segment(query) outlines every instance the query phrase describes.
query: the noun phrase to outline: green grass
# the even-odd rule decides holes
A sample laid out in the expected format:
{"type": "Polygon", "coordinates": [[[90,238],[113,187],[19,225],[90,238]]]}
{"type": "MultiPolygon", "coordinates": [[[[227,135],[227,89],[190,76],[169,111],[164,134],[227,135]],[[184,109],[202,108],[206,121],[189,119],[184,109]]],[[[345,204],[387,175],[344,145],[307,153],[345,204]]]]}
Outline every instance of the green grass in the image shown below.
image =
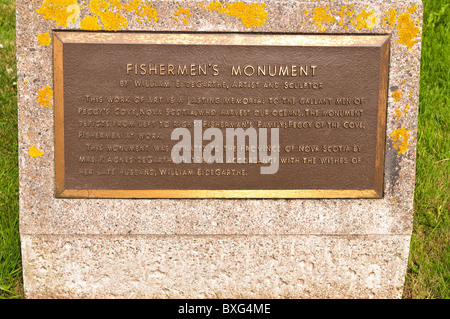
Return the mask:
{"type": "MultiPolygon", "coordinates": [[[[404,298],[434,298],[438,299],[450,298],[450,219],[449,215],[450,201],[450,94],[449,90],[450,54],[450,34],[449,30],[450,12],[450,5],[447,0],[423,0],[425,7],[422,50],[421,81],[418,138],[414,225],[407,275],[403,294],[404,298]]],[[[15,9],[13,0],[0,0],[0,44],[4,45],[0,50],[0,298],[19,298],[23,297],[18,217],[18,173],[17,150],[17,104],[15,81],[16,68],[15,63],[15,9]]]]}
{"type": "Polygon", "coordinates": [[[19,231],[18,202],[18,178],[17,109],[16,84],[15,33],[15,3],[11,0],[0,0],[0,43],[3,47],[0,51],[0,298],[19,298],[23,296],[19,231]]]}
{"type": "Polygon", "coordinates": [[[450,219],[449,215],[450,201],[450,93],[449,88],[450,76],[450,34],[449,30],[450,14],[450,2],[443,0],[423,0],[424,6],[424,12],[421,69],[421,84],[419,112],[418,140],[416,178],[414,224],[407,276],[404,291],[404,298],[450,298],[450,219]]]}

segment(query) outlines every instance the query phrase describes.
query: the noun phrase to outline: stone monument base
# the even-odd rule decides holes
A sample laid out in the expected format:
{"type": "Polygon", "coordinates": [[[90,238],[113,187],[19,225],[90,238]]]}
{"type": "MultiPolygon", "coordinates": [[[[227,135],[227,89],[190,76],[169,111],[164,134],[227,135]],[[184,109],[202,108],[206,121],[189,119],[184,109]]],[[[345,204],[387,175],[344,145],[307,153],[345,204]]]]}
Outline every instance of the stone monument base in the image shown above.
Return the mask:
{"type": "MultiPolygon", "coordinates": [[[[420,71],[422,5],[420,0],[396,1],[315,1],[267,0],[228,1],[168,0],[152,1],[132,0],[17,0],[17,62],[20,222],[25,298],[401,298],[412,229],[420,71]],[[95,72],[78,73],[83,65],[99,66],[105,59],[85,57],[66,74],[63,69],[67,53],[53,35],[78,30],[82,39],[98,40],[92,34],[165,34],[245,34],[250,37],[300,34],[320,36],[384,36],[389,44],[386,67],[367,82],[355,80],[353,84],[360,91],[329,89],[330,83],[336,86],[352,77],[341,72],[321,73],[341,65],[331,54],[315,66],[313,51],[307,64],[322,80],[324,90],[314,96],[331,102],[320,113],[317,105],[290,105],[299,110],[303,122],[307,115],[324,124],[314,137],[335,139],[335,143],[317,142],[318,156],[298,150],[297,158],[312,157],[294,164],[300,168],[288,170],[278,184],[293,182],[302,170],[310,173],[305,181],[318,184],[329,195],[323,196],[311,186],[315,196],[228,198],[209,196],[195,198],[195,189],[188,189],[192,199],[158,196],[158,191],[146,197],[146,187],[160,186],[156,181],[137,188],[142,196],[129,195],[136,189],[123,190],[115,184],[114,193],[104,192],[111,184],[106,174],[97,179],[88,176],[97,164],[107,169],[98,159],[107,153],[104,140],[96,140],[93,148],[76,145],[86,130],[83,123],[97,123],[94,104],[112,108],[102,96],[102,87],[121,94],[127,76],[138,76],[138,63],[154,63],[133,60],[133,54],[122,54],[126,59],[121,68],[109,68],[114,83],[95,83],[95,98],[80,98],[76,94],[92,94],[94,86],[77,80],[94,78],[95,72]],[[348,162],[349,155],[339,151],[349,145],[354,149],[371,148],[372,162],[348,162]],[[380,109],[374,110],[361,103],[357,112],[340,115],[340,110],[351,107],[330,101],[340,98],[366,100],[380,109]],[[320,165],[341,175],[326,174],[317,180],[314,172],[320,165]],[[64,121],[63,103],[72,103],[72,120],[64,121]],[[345,135],[350,129],[368,133],[367,141],[352,142],[364,134],[345,135]],[[345,182],[350,193],[333,192],[345,182]],[[81,89],[65,87],[71,78],[81,89]],[[336,148],[336,153],[328,154],[325,144],[336,148]],[[321,164],[319,156],[335,158],[321,164]],[[72,131],[64,132],[65,124],[72,125],[72,131]],[[85,108],[86,112],[73,112],[76,107],[85,108]],[[352,174],[361,179],[361,183],[349,178],[352,174]],[[353,126],[342,127],[344,122],[353,122],[353,126]],[[87,179],[93,187],[82,187],[87,179]],[[351,196],[356,188],[362,196],[351,196]],[[70,181],[69,196],[65,187],[70,181]],[[336,176],[329,188],[331,175],[336,176]],[[73,151],[65,155],[63,148],[73,151]],[[373,196],[363,196],[369,190],[373,196]]],[[[245,179],[250,195],[269,179],[245,179]]],[[[298,87],[288,96],[287,89],[278,98],[305,97],[311,92],[298,87]]],[[[90,132],[125,132],[124,128],[89,127],[90,132]]],[[[209,78],[226,69],[219,63],[208,68],[209,78]]],[[[220,97],[213,91],[203,91],[194,97],[220,97]]],[[[264,122],[275,122],[280,119],[268,112],[264,122]]],[[[164,101],[178,97],[158,90],[164,101]]],[[[244,81],[253,69],[249,68],[239,78],[244,81]]],[[[261,54],[261,60],[274,57],[268,52],[261,54]]],[[[289,65],[301,66],[303,61],[290,61],[289,65]]],[[[176,179],[168,184],[175,189],[179,184],[176,179]]],[[[193,77],[199,69],[179,78],[193,77]]],[[[226,104],[201,106],[222,108],[226,104]]],[[[120,113],[111,115],[109,119],[117,120],[120,113]]],[[[199,57],[196,65],[208,63],[199,57]]],[[[366,62],[369,67],[378,68],[378,64],[366,62]]],[[[213,185],[232,187],[220,181],[213,185]]],[[[341,48],[338,39],[331,47],[341,48]]],[[[185,102],[186,108],[200,108],[185,102]]],[[[347,71],[357,64],[347,63],[347,71]]],[[[164,66],[176,62],[160,61],[164,66]]],[[[166,107],[146,105],[155,109],[166,107]]],[[[170,72],[162,67],[160,73],[170,72]]]]}
{"type": "Polygon", "coordinates": [[[41,235],[37,236],[24,236],[22,240],[24,259],[28,261],[24,269],[27,298],[296,298],[401,298],[405,274],[404,260],[408,259],[409,236],[379,236],[375,235],[359,236],[285,235],[223,236],[76,236],[41,235]]]}

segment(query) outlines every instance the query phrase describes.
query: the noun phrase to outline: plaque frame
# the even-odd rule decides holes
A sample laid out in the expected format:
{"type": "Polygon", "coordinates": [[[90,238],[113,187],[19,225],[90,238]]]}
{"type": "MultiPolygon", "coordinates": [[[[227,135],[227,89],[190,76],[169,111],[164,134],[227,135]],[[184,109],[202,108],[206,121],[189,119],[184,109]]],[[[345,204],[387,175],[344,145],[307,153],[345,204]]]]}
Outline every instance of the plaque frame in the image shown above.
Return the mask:
{"type": "Polygon", "coordinates": [[[382,198],[383,194],[384,161],[386,134],[386,117],[389,65],[389,35],[335,35],[277,34],[207,33],[121,32],[116,33],[108,32],[54,31],[53,36],[54,103],[55,169],[55,197],[60,198],[127,198],[132,199],[173,198],[210,199],[214,198],[229,199],[291,199],[382,198]],[[65,184],[64,129],[64,88],[63,47],[65,43],[89,43],[93,44],[112,43],[126,44],[138,42],[144,44],[172,44],[181,45],[185,44],[220,45],[224,44],[247,45],[320,46],[381,46],[379,91],[377,117],[377,135],[376,139],[375,180],[373,189],[352,189],[348,190],[330,189],[323,189],[243,190],[189,190],[171,189],[157,190],[153,189],[137,190],[86,189],[66,189],[65,184]]]}

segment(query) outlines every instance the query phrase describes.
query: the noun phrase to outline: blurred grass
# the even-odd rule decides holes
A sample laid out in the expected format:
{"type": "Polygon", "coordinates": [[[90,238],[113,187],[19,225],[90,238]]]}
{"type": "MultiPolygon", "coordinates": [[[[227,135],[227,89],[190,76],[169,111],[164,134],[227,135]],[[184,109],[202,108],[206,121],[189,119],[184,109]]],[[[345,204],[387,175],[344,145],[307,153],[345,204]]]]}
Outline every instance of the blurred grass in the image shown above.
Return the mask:
{"type": "MultiPolygon", "coordinates": [[[[422,44],[421,79],[415,199],[414,226],[408,268],[403,294],[403,298],[415,299],[436,298],[450,298],[449,286],[450,282],[450,220],[449,216],[450,200],[450,128],[450,94],[449,90],[450,54],[450,34],[448,25],[450,20],[450,4],[445,0],[424,0],[424,20],[422,44]]],[[[0,0],[0,43],[3,47],[0,51],[0,298],[23,298],[18,213],[17,113],[15,49],[15,0],[0,0]]]]}
{"type": "Polygon", "coordinates": [[[18,168],[17,111],[15,39],[15,2],[11,0],[0,0],[0,118],[0,298],[23,298],[21,258],[19,233],[18,200],[18,168]]]}
{"type": "Polygon", "coordinates": [[[450,202],[450,95],[449,87],[450,76],[450,2],[443,0],[423,0],[424,10],[421,68],[421,87],[420,92],[417,159],[414,210],[414,225],[407,273],[403,298],[450,298],[450,220],[449,216],[450,202]]]}

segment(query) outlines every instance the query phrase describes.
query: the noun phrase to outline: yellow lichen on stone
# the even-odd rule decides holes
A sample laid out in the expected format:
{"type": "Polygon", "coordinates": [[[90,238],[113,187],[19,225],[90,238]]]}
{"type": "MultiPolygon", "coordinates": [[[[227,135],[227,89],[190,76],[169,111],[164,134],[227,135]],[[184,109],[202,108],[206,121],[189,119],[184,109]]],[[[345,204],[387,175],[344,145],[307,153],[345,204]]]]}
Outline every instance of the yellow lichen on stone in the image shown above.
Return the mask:
{"type": "Polygon", "coordinates": [[[399,108],[395,108],[395,113],[394,118],[399,119],[401,117],[402,113],[399,108]]]}
{"type": "Polygon", "coordinates": [[[51,101],[53,97],[53,92],[51,87],[49,86],[47,86],[43,88],[38,92],[38,99],[37,99],[40,105],[46,107],[50,107],[52,106],[51,101]]]}
{"type": "Polygon", "coordinates": [[[408,9],[408,12],[404,13],[399,16],[397,21],[399,38],[398,42],[399,42],[405,45],[410,49],[416,44],[418,40],[413,39],[419,34],[420,30],[415,24],[414,20],[410,18],[410,14],[414,12],[417,5],[408,9]]]}
{"type": "Polygon", "coordinates": [[[157,10],[153,8],[151,4],[144,4],[145,0],[133,0],[129,2],[124,4],[124,6],[125,12],[130,13],[128,12],[133,12],[137,15],[136,18],[140,25],[142,23],[142,19],[147,19],[145,20],[150,21],[157,22],[159,19],[157,10]]]}
{"type": "Polygon", "coordinates": [[[391,140],[392,140],[394,144],[394,148],[397,149],[399,154],[404,154],[407,150],[407,149],[410,144],[410,130],[407,130],[403,127],[400,128],[390,133],[391,140]]]}
{"type": "Polygon", "coordinates": [[[67,23],[74,23],[79,19],[81,10],[81,6],[77,4],[72,4],[68,6],[66,10],[70,13],[71,13],[69,17],[68,18],[67,23]]]}
{"type": "Polygon", "coordinates": [[[40,149],[40,148],[35,146],[31,146],[28,151],[29,156],[32,157],[40,157],[44,154],[40,149]]]}
{"type": "Polygon", "coordinates": [[[116,31],[120,29],[125,28],[128,24],[127,18],[120,14],[120,12],[122,9],[122,3],[118,0],[91,0],[88,7],[92,10],[93,14],[97,15],[100,19],[102,24],[103,24],[104,30],[109,30],[116,31]]]}
{"type": "Polygon", "coordinates": [[[76,5],[78,0],[44,0],[40,7],[35,11],[39,14],[43,15],[44,20],[50,19],[56,22],[56,25],[61,26],[68,26],[69,21],[69,17],[73,14],[72,11],[66,9],[71,5],[76,5]]]}
{"type": "Polygon", "coordinates": [[[402,91],[397,90],[392,93],[392,97],[393,97],[395,102],[399,102],[401,100],[403,93],[402,91]]]}
{"type": "Polygon", "coordinates": [[[403,114],[407,115],[405,114],[407,114],[410,107],[410,105],[406,105],[405,110],[404,109],[403,114]]]}
{"type": "Polygon", "coordinates": [[[177,22],[179,17],[181,19],[179,20],[185,24],[188,24],[188,20],[191,16],[191,13],[189,8],[184,8],[179,6],[178,9],[178,11],[174,13],[174,16],[176,17],[171,18],[177,22]]]}
{"type": "Polygon", "coordinates": [[[379,21],[379,19],[373,10],[372,10],[368,12],[364,9],[356,16],[356,29],[358,30],[366,28],[366,29],[371,30],[379,21]]]}
{"type": "Polygon", "coordinates": [[[324,24],[332,24],[336,21],[334,17],[329,10],[329,7],[316,7],[312,12],[313,16],[312,17],[312,22],[317,25],[320,31],[326,31],[326,26],[325,28],[324,24]]]}
{"type": "MultiPolygon", "coordinates": [[[[340,5],[340,10],[334,13],[338,24],[339,26],[343,27],[343,31],[348,29],[348,22],[352,23],[353,26],[355,23],[355,19],[353,18],[348,18],[354,15],[354,11],[350,9],[354,5],[350,5],[349,9],[348,5],[342,5],[341,7],[340,5]]],[[[334,9],[337,10],[337,9],[338,8],[334,9]]]]}
{"type": "Polygon", "coordinates": [[[416,9],[417,9],[418,5],[414,5],[413,7],[410,7],[407,9],[408,13],[412,14],[415,13],[416,9]]]}
{"type": "Polygon", "coordinates": [[[159,18],[157,10],[152,7],[150,3],[149,5],[141,5],[141,9],[136,13],[143,18],[148,19],[146,20],[156,22],[160,19],[159,18]]]}
{"type": "Polygon", "coordinates": [[[49,32],[45,32],[47,33],[39,34],[38,37],[38,43],[41,45],[46,46],[50,45],[51,41],[51,37],[49,36],[49,32]]]}
{"type": "Polygon", "coordinates": [[[91,16],[87,16],[82,20],[80,24],[80,28],[84,30],[89,30],[94,31],[101,30],[101,25],[99,24],[98,17],[91,16]]]}
{"type": "Polygon", "coordinates": [[[268,18],[268,12],[264,3],[260,4],[253,4],[249,5],[242,2],[237,2],[229,5],[228,10],[228,15],[238,17],[242,22],[242,24],[248,28],[253,27],[259,26],[263,25],[268,18]]]}
{"type": "Polygon", "coordinates": [[[344,11],[345,11],[347,7],[348,6],[344,5],[340,7],[342,8],[337,12],[336,13],[339,17],[343,18],[344,16],[344,11]]]}
{"type": "Polygon", "coordinates": [[[225,13],[226,11],[226,6],[222,5],[223,4],[217,1],[213,1],[215,2],[211,2],[208,6],[208,9],[211,11],[216,11],[221,14],[225,13]]]}
{"type": "Polygon", "coordinates": [[[266,9],[266,4],[262,3],[262,4],[257,3],[253,4],[247,4],[241,1],[228,4],[229,3],[224,2],[223,4],[217,1],[213,1],[215,2],[210,3],[208,7],[209,11],[216,11],[222,14],[239,18],[244,26],[248,28],[264,25],[268,17],[268,12],[266,9]]]}
{"type": "Polygon", "coordinates": [[[142,4],[142,0],[132,0],[124,4],[124,8],[127,13],[138,10],[139,6],[142,4]]]}
{"type": "Polygon", "coordinates": [[[386,23],[389,23],[389,25],[394,26],[396,22],[397,14],[397,13],[396,9],[392,8],[387,11],[385,16],[382,17],[383,21],[383,24],[386,25],[386,23]]]}
{"type": "MultiPolygon", "coordinates": [[[[346,8],[346,16],[349,17],[353,16],[353,15],[356,13],[349,8],[346,8]]],[[[350,7],[352,8],[353,7],[353,3],[350,7]]]]}
{"type": "Polygon", "coordinates": [[[395,108],[395,115],[393,117],[397,119],[398,119],[403,115],[401,114],[406,115],[407,115],[408,111],[410,107],[410,105],[406,105],[404,111],[403,109],[403,113],[400,109],[401,108],[395,108]]]}

